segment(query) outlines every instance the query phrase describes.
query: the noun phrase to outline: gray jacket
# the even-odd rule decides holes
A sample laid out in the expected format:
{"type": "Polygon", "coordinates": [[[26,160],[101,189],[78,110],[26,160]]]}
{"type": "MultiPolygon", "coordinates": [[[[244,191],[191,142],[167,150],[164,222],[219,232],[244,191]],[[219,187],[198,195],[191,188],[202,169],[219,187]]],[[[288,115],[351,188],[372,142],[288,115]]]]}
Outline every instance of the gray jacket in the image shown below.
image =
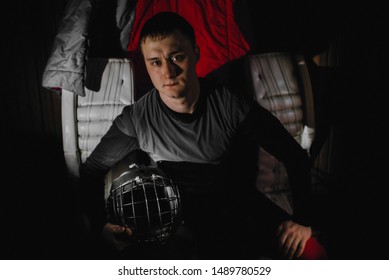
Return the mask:
{"type": "MultiPolygon", "coordinates": [[[[52,51],[43,73],[42,82],[42,86],[52,90],[61,89],[65,89],[81,96],[85,96],[84,88],[85,84],[85,71],[88,57],[91,55],[91,38],[93,29],[101,20],[102,10],[112,3],[115,5],[110,13],[115,13],[115,29],[118,30],[117,43],[120,47],[122,51],[126,50],[130,38],[130,34],[135,15],[136,0],[117,0],[116,3],[111,0],[71,0],[68,4],[63,15],[60,27],[54,41],[52,51]]],[[[99,40],[99,37],[95,35],[96,44],[105,40],[99,40]]],[[[100,33],[95,30],[95,34],[100,33]]],[[[112,33],[112,29],[108,32],[112,33]]]]}

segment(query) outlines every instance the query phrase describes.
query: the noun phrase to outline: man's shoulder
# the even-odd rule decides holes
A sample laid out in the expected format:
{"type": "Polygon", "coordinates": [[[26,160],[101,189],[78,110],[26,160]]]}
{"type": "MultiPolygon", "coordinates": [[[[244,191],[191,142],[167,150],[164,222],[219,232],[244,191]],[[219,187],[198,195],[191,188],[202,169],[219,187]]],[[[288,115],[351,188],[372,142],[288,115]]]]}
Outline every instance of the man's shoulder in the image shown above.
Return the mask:
{"type": "Polygon", "coordinates": [[[144,111],[148,106],[152,106],[156,100],[155,97],[155,93],[156,89],[154,88],[142,96],[132,104],[126,106],[123,111],[124,112],[128,114],[139,113],[142,111],[144,111]]]}
{"type": "Polygon", "coordinates": [[[200,78],[201,89],[207,96],[213,99],[223,99],[228,98],[231,96],[231,92],[226,85],[217,82],[209,79],[203,78],[201,80],[200,78]]]}
{"type": "Polygon", "coordinates": [[[141,107],[146,105],[150,105],[150,102],[152,102],[156,100],[155,97],[156,89],[154,88],[142,96],[132,104],[135,107],[141,107]]]}
{"type": "Polygon", "coordinates": [[[228,106],[231,104],[239,103],[240,104],[246,104],[247,107],[250,104],[252,100],[250,100],[243,94],[235,89],[232,88],[225,84],[215,82],[208,80],[204,80],[202,87],[206,90],[207,94],[210,99],[215,101],[215,102],[223,104],[223,106],[228,106]]]}

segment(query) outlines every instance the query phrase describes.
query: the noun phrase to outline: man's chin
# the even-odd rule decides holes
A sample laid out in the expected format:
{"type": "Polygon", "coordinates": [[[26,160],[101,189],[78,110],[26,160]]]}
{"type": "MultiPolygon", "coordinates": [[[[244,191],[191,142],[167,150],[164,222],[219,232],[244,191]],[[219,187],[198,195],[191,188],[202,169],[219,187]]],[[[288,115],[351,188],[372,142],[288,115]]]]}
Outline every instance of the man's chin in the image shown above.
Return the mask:
{"type": "Polygon", "coordinates": [[[164,87],[161,92],[163,94],[168,97],[173,98],[179,98],[184,97],[184,95],[183,90],[179,87],[170,87],[168,88],[164,87]]]}

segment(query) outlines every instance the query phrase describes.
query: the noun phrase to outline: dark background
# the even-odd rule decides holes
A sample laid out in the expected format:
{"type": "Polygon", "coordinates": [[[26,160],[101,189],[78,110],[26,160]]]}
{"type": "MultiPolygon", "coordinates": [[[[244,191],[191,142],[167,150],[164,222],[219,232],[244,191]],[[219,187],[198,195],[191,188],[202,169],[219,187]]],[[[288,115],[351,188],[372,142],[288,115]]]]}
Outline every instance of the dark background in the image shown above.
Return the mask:
{"type": "MultiPolygon", "coordinates": [[[[388,249],[389,215],[387,190],[388,124],[386,97],[388,90],[388,20],[384,8],[371,2],[345,7],[334,1],[279,1],[246,1],[250,13],[245,21],[238,23],[246,27],[248,18],[253,29],[247,29],[246,35],[253,47],[252,52],[285,51],[295,51],[303,53],[309,58],[327,49],[330,42],[338,42],[338,62],[335,68],[316,70],[314,89],[320,93],[323,121],[332,127],[336,133],[336,157],[334,172],[329,189],[330,198],[326,210],[329,222],[327,247],[333,259],[389,259],[388,249]]],[[[1,109],[2,167],[0,214],[0,259],[80,259],[78,239],[78,222],[75,204],[76,191],[68,181],[62,150],[60,95],[41,87],[41,79],[67,0],[22,0],[9,3],[11,7],[3,8],[1,53],[2,57],[1,109]]]]}

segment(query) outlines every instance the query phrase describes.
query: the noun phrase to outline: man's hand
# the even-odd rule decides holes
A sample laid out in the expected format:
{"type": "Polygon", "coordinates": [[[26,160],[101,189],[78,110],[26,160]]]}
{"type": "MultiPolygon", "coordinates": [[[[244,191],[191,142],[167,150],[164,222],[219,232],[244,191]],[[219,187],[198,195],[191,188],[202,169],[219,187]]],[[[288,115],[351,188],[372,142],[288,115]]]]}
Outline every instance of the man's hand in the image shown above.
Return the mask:
{"type": "Polygon", "coordinates": [[[299,258],[303,252],[306,244],[307,240],[311,237],[312,233],[311,227],[306,227],[289,220],[282,222],[278,228],[277,234],[279,238],[279,247],[282,252],[288,259],[299,258]]]}
{"type": "Polygon", "coordinates": [[[102,234],[105,240],[113,246],[116,250],[121,251],[126,247],[127,247],[129,243],[129,239],[132,234],[132,230],[130,228],[114,224],[108,223],[106,223],[103,229],[102,234]]]}

